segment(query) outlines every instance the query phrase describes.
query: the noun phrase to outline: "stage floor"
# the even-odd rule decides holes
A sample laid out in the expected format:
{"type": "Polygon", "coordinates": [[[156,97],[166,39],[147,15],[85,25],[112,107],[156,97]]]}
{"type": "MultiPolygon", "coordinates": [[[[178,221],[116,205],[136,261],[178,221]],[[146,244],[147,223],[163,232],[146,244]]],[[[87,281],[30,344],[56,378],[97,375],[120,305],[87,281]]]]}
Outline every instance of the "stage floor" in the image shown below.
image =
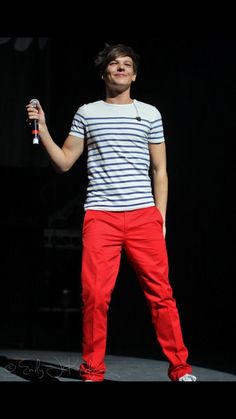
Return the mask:
{"type": "MultiPolygon", "coordinates": [[[[34,350],[0,349],[0,382],[77,382],[81,382],[77,372],[82,359],[81,353],[73,352],[34,350]]],[[[147,359],[140,357],[133,357],[110,355],[106,355],[106,362],[107,370],[105,382],[165,382],[170,381],[167,375],[168,362],[156,359],[147,359]]],[[[194,376],[195,374],[200,382],[228,382],[236,381],[236,375],[231,373],[207,368],[198,366],[192,365],[194,376]]],[[[86,382],[82,385],[88,385],[86,382]]]]}

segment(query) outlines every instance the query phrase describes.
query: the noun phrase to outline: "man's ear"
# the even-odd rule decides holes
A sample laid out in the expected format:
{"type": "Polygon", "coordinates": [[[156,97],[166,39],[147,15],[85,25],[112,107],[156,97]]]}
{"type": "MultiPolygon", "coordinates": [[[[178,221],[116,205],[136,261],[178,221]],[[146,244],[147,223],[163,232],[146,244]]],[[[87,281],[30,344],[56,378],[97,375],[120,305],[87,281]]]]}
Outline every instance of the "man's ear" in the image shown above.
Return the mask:
{"type": "Polygon", "coordinates": [[[136,76],[138,75],[134,74],[132,78],[133,83],[136,79],[136,76]]]}
{"type": "Polygon", "coordinates": [[[101,71],[100,74],[101,81],[102,80],[104,80],[105,76],[105,71],[101,71]]]}

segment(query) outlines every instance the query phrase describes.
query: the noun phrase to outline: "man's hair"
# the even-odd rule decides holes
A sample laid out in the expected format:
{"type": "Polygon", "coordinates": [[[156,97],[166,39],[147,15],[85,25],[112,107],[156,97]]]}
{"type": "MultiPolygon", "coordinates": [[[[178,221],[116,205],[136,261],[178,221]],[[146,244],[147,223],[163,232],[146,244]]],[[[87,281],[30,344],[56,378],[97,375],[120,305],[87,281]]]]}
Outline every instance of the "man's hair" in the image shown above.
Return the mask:
{"type": "Polygon", "coordinates": [[[136,74],[137,72],[140,59],[140,56],[134,51],[132,47],[124,45],[125,44],[110,45],[106,43],[104,49],[98,53],[96,58],[95,58],[94,62],[99,71],[101,75],[105,72],[106,68],[109,63],[110,62],[114,60],[119,56],[129,56],[133,61],[134,73],[136,74]]]}

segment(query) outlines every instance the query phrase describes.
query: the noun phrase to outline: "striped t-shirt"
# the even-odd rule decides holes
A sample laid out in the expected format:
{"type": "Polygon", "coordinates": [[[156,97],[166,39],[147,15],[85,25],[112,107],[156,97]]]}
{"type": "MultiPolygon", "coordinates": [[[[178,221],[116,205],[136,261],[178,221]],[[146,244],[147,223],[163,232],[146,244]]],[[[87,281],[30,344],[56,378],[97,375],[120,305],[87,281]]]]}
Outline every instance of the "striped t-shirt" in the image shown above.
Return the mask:
{"type": "Polygon", "coordinates": [[[163,127],[161,115],[157,108],[151,105],[135,100],[131,104],[117,105],[100,100],[80,107],[73,118],[70,134],[86,140],[88,153],[87,160],[88,183],[86,199],[84,206],[85,210],[90,209],[113,211],[125,211],[154,206],[154,199],[149,174],[150,160],[148,143],[160,143],[164,141],[163,127]]]}

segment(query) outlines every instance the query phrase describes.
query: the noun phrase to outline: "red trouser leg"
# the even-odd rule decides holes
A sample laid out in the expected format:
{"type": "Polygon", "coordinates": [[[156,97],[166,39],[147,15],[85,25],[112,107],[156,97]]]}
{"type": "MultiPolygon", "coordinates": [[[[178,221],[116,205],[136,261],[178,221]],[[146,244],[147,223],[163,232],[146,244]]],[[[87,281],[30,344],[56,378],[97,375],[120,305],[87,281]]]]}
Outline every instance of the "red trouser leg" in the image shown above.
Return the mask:
{"type": "Polygon", "coordinates": [[[152,320],[159,343],[170,364],[168,372],[169,378],[174,381],[180,377],[187,373],[191,373],[192,369],[187,362],[188,352],[183,342],[179,316],[176,304],[168,278],[168,261],[166,249],[166,245],[162,231],[162,218],[159,211],[155,206],[149,208],[125,213],[125,237],[124,248],[129,259],[136,272],[151,311],[152,320]]]}
{"type": "Polygon", "coordinates": [[[104,361],[106,348],[107,330],[107,313],[112,293],[118,273],[120,261],[121,249],[124,231],[122,221],[121,213],[111,213],[102,211],[86,210],[83,229],[82,281],[83,319],[83,331],[82,354],[84,363],[80,367],[80,372],[83,379],[89,379],[98,381],[103,380],[106,368],[104,361]]]}

